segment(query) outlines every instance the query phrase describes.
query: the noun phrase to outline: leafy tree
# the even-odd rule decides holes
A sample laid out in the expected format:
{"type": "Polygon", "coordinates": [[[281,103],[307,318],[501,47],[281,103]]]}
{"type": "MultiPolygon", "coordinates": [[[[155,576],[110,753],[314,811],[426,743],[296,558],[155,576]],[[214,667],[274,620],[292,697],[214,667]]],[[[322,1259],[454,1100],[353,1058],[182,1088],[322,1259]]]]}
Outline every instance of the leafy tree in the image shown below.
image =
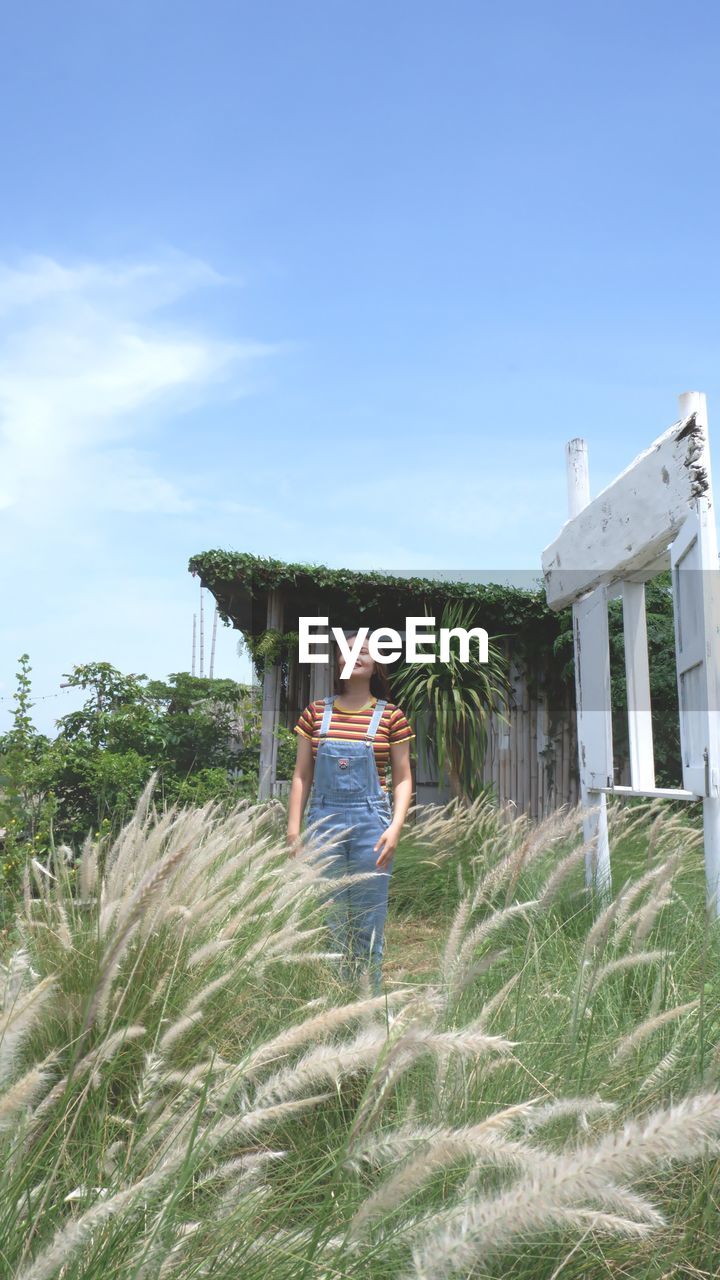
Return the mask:
{"type": "MultiPolygon", "coordinates": [[[[416,723],[439,774],[446,767],[453,795],[469,801],[482,791],[482,769],[487,747],[489,724],[494,709],[501,711],[507,706],[509,687],[506,659],[498,647],[490,642],[487,663],[480,662],[476,643],[471,643],[469,661],[461,661],[459,637],[451,637],[449,661],[439,661],[439,633],[435,633],[434,648],[430,649],[427,662],[407,664],[392,679],[393,689],[412,721],[416,723]]],[[[453,601],[444,606],[440,623],[441,628],[470,628],[476,624],[476,611],[463,602],[453,601]]]]}
{"type": "Polygon", "coordinates": [[[50,740],[38,733],[32,721],[31,668],[28,654],[20,656],[12,719],[12,728],[0,737],[0,854],[2,858],[0,886],[17,888],[28,854],[44,852],[51,840],[54,809],[54,800],[43,781],[43,762],[50,740]]]}
{"type": "Polygon", "coordinates": [[[64,677],[67,687],[80,688],[88,694],[82,706],[57,720],[57,734],[52,740],[38,733],[33,725],[29,658],[24,654],[20,661],[12,729],[0,738],[0,821],[4,880],[17,882],[28,855],[42,856],[58,841],[77,847],[89,832],[114,829],[134,810],[141,789],[153,771],[159,774],[157,797],[161,803],[201,804],[212,798],[230,802],[244,796],[255,798],[259,763],[260,707],[256,692],[231,680],[212,680],[175,672],[165,681],[149,680],[143,675],[125,675],[106,662],[78,665],[64,677]]]}

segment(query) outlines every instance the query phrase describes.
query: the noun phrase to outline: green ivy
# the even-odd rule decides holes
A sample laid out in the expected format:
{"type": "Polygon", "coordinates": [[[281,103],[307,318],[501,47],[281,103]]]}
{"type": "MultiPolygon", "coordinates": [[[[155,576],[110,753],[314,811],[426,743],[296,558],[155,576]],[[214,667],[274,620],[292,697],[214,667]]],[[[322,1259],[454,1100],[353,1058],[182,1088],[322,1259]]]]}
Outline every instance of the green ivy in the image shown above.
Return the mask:
{"type": "Polygon", "coordinates": [[[548,607],[540,575],[535,590],[495,584],[479,584],[342,569],[304,563],[288,563],[247,553],[213,550],[191,557],[188,568],[215,597],[222,622],[240,630],[254,660],[266,664],[269,653],[276,653],[275,661],[285,659],[297,643],[296,630],[284,634],[281,648],[275,631],[265,630],[265,610],[253,608],[254,602],[262,600],[273,590],[282,589],[291,616],[286,621],[295,621],[302,608],[308,610],[314,603],[322,603],[323,612],[327,609],[334,624],[345,625],[373,617],[379,619],[426,612],[436,615],[450,601],[470,601],[478,607],[474,625],[483,625],[495,638],[512,637],[514,656],[522,655],[530,667],[548,667],[556,639],[570,624],[570,610],[555,612],[548,607]]]}
{"type": "Polygon", "coordinates": [[[277,663],[287,663],[291,655],[297,650],[299,643],[299,632],[291,632],[283,633],[276,629],[268,629],[260,633],[257,637],[249,633],[243,636],[245,645],[252,659],[258,676],[262,677],[265,671],[277,663]]]}

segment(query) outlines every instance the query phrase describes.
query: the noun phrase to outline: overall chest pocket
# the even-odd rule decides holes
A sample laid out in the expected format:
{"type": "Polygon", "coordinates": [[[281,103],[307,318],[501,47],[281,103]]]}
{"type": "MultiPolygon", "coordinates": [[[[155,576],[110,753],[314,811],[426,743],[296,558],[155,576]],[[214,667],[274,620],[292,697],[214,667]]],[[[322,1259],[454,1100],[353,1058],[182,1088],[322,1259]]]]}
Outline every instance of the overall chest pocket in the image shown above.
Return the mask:
{"type": "Polygon", "coordinates": [[[357,752],[344,752],[333,757],[330,762],[333,786],[338,792],[359,793],[367,790],[367,762],[364,755],[357,752]]]}

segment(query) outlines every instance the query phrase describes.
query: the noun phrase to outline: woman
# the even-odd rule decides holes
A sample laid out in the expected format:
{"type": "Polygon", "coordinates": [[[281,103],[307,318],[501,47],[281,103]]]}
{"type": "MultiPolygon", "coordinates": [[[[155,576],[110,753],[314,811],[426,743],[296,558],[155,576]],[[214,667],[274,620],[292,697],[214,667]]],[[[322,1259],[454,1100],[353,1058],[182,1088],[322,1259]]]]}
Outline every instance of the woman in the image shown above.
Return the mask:
{"type": "MultiPolygon", "coordinates": [[[[340,651],[335,652],[335,697],[318,700],[305,708],[295,728],[298,737],[297,760],[290,791],[287,839],[291,857],[298,843],[304,807],[312,785],[312,796],[306,820],[319,823],[319,834],[337,837],[326,872],[331,877],[371,872],[375,874],[336,893],[329,924],[344,961],[345,974],[352,978],[362,969],[369,969],[373,990],[380,990],[384,927],[393,859],[413,792],[409,743],[415,735],[401,710],[391,702],[384,669],[373,661],[365,641],[359,652],[352,672],[346,680],[340,680],[340,651]],[[385,776],[389,763],[392,774],[393,806],[391,811],[385,776]]],[[[353,631],[346,633],[348,640],[358,635],[353,631]]]]}

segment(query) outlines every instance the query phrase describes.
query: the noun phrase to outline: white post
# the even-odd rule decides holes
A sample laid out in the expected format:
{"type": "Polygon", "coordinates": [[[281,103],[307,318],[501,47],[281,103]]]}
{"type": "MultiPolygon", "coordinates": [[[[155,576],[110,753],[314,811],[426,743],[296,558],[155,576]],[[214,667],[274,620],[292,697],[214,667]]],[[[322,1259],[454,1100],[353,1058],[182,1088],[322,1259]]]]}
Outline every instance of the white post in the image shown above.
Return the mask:
{"type": "Polygon", "coordinates": [[[204,632],[203,589],[201,581],[200,590],[199,630],[199,673],[200,677],[204,677],[204,632]]]}
{"type": "Polygon", "coordinates": [[[209,678],[212,679],[214,674],[214,665],[216,645],[217,626],[218,616],[218,607],[216,603],[214,613],[210,656],[209,673],[209,678]]]}
{"type": "MultiPolygon", "coordinates": [[[[708,907],[715,916],[720,916],[720,798],[706,795],[703,799],[704,853],[706,877],[706,891],[708,907]]],[[[699,392],[687,392],[678,396],[681,417],[685,418],[694,413],[702,426],[707,440],[707,407],[706,396],[699,392]]],[[[718,575],[718,555],[716,522],[714,508],[710,504],[708,512],[706,551],[712,568],[707,571],[718,575]]],[[[714,660],[711,664],[709,688],[714,704],[709,707],[711,721],[717,721],[720,715],[718,672],[714,660]]],[[[706,449],[707,493],[713,494],[710,470],[710,452],[706,449]]],[[[712,583],[711,588],[712,593],[718,590],[717,583],[712,583]]],[[[698,504],[708,500],[700,498],[698,504]]]]}
{"type": "MultiPolygon", "coordinates": [[[[593,842],[586,855],[585,866],[585,880],[588,887],[594,885],[601,896],[608,896],[611,889],[611,879],[606,800],[605,793],[588,788],[581,741],[579,759],[581,802],[587,813],[583,822],[585,842],[593,842]]],[[[566,459],[569,517],[574,518],[589,504],[590,497],[588,455],[586,442],[580,438],[575,438],[566,445],[566,459]]],[[[578,641],[578,604],[572,604],[573,619],[576,699],[579,706],[582,701],[580,655],[578,641]]]]}
{"type": "Polygon", "coordinates": [[[644,583],[624,581],[622,585],[624,639],[630,763],[630,785],[636,790],[653,790],[655,786],[654,754],[651,715],[650,689],[644,583]]]}

